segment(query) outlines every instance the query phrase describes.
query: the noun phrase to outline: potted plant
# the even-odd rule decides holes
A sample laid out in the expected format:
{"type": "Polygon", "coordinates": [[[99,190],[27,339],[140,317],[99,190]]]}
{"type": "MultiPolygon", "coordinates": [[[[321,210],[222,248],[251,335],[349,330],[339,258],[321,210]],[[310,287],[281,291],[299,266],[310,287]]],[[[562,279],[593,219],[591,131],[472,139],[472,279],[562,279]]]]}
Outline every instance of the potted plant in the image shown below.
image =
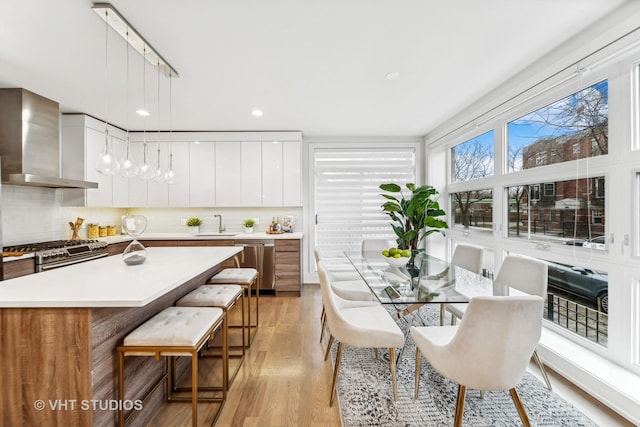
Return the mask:
{"type": "Polygon", "coordinates": [[[400,186],[393,183],[379,185],[380,189],[390,194],[381,194],[387,201],[381,205],[384,211],[393,221],[391,225],[397,237],[396,241],[399,249],[410,249],[412,254],[406,268],[413,277],[417,272],[414,264],[415,256],[419,251],[418,247],[421,241],[430,234],[438,232],[444,234],[444,229],[448,228],[447,222],[440,218],[446,215],[445,211],[440,208],[438,201],[438,192],[433,186],[425,185],[417,187],[412,183],[407,183],[406,187],[411,193],[409,197],[405,197],[400,186]]]}
{"type": "Polygon", "coordinates": [[[253,226],[255,225],[255,221],[254,220],[250,218],[251,219],[247,219],[244,221],[245,233],[252,233],[253,231],[253,226]]]}
{"type": "Polygon", "coordinates": [[[187,220],[186,224],[189,228],[189,232],[192,234],[198,234],[199,232],[200,225],[202,224],[202,220],[200,218],[196,217],[192,217],[187,220]]]}

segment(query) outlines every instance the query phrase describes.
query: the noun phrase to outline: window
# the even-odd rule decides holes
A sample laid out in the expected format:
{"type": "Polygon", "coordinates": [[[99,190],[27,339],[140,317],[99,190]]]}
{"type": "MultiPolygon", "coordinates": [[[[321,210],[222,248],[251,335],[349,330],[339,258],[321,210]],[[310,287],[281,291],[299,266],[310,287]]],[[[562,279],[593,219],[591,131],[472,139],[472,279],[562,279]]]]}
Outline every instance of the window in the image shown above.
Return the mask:
{"type": "Polygon", "coordinates": [[[477,190],[453,193],[451,196],[451,213],[453,220],[453,228],[473,229],[479,231],[491,232],[493,227],[493,208],[492,191],[489,189],[477,190]]]}
{"type": "Polygon", "coordinates": [[[608,82],[605,80],[508,123],[507,122],[508,145],[508,171],[513,172],[534,167],[539,167],[549,164],[569,161],[588,156],[604,155],[608,153],[608,82]],[[551,156],[546,155],[550,150],[551,156]]]}
{"type": "MultiPolygon", "coordinates": [[[[589,182],[601,182],[604,187],[605,177],[598,177],[590,179],[584,178],[543,184],[544,198],[539,198],[539,184],[507,187],[507,192],[509,200],[509,224],[507,233],[508,237],[550,241],[555,241],[560,244],[569,244],[579,246],[588,239],[604,235],[605,215],[605,198],[595,199],[590,197],[589,182]],[[593,218],[597,214],[597,223],[593,218]]],[[[604,244],[593,248],[604,250],[604,244]]]]}
{"type": "Polygon", "coordinates": [[[324,254],[340,254],[344,251],[359,251],[362,240],[366,238],[380,238],[392,240],[396,238],[390,225],[388,216],[383,213],[381,206],[384,202],[378,185],[392,182],[404,187],[405,183],[416,182],[416,156],[414,148],[382,149],[325,149],[319,148],[314,150],[315,192],[315,208],[316,214],[315,237],[316,247],[324,254]]]}
{"type": "Polygon", "coordinates": [[[494,131],[492,130],[479,136],[464,142],[455,146],[451,149],[452,155],[452,164],[453,182],[462,182],[494,175],[494,131]]]}
{"type": "Polygon", "coordinates": [[[593,197],[596,198],[600,199],[605,197],[605,193],[604,180],[603,178],[594,178],[592,182],[592,187],[593,197]]]}

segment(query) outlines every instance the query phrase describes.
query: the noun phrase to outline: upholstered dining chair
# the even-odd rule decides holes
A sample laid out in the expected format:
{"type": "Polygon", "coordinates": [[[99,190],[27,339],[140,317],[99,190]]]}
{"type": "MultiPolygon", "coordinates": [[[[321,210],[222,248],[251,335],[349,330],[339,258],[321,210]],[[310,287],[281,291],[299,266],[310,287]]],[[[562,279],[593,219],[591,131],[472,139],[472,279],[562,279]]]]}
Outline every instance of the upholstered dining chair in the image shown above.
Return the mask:
{"type": "Polygon", "coordinates": [[[380,253],[384,250],[394,246],[391,242],[385,239],[363,239],[361,246],[361,250],[363,254],[366,252],[376,252],[380,253]]]}
{"type": "MultiPolygon", "coordinates": [[[[480,247],[464,244],[459,244],[455,247],[451,262],[451,264],[479,274],[481,273],[483,260],[483,251],[480,247]]],[[[440,325],[443,326],[444,322],[445,312],[449,305],[450,304],[441,304],[440,309],[440,325]]],[[[454,317],[452,313],[452,322],[454,317]]]]}
{"type": "Polygon", "coordinates": [[[531,426],[526,411],[520,400],[515,387],[526,370],[528,363],[541,335],[543,298],[533,295],[522,296],[480,296],[472,298],[459,326],[447,326],[411,327],[410,334],[416,345],[415,386],[414,398],[418,398],[422,354],[428,360],[433,368],[442,375],[458,384],[458,390],[454,421],[454,427],[462,426],[465,396],[467,387],[484,391],[509,391],[522,421],[525,427],[531,426]]]}
{"type": "Polygon", "coordinates": [[[403,348],[405,340],[403,333],[385,309],[378,303],[366,302],[366,306],[358,306],[361,302],[343,300],[335,294],[332,290],[327,273],[321,262],[318,267],[323,300],[326,311],[326,317],[330,335],[329,344],[325,355],[325,359],[334,340],[338,340],[338,345],[330,397],[329,406],[333,405],[339,373],[343,346],[348,345],[363,348],[389,348],[389,353],[394,401],[397,400],[396,363],[395,348],[403,348]]]}
{"type": "Polygon", "coordinates": [[[321,256],[317,248],[314,248],[314,254],[317,265],[321,260],[325,266],[325,270],[329,277],[334,292],[342,298],[349,300],[360,301],[367,301],[372,300],[372,295],[370,290],[362,278],[349,261],[345,258],[340,261],[336,261],[332,259],[328,260],[321,256]]]}
{"type": "MultiPolygon", "coordinates": [[[[544,299],[546,295],[548,282],[548,270],[546,262],[537,259],[519,256],[509,255],[504,260],[494,280],[494,295],[505,295],[509,294],[509,289],[513,289],[526,294],[539,296],[544,299]]],[[[455,318],[462,318],[468,305],[466,304],[448,304],[446,309],[452,313],[452,324],[455,324],[455,318]]],[[[538,353],[534,350],[532,356],[539,368],[548,389],[552,389],[551,384],[544,365],[538,353]]]]}

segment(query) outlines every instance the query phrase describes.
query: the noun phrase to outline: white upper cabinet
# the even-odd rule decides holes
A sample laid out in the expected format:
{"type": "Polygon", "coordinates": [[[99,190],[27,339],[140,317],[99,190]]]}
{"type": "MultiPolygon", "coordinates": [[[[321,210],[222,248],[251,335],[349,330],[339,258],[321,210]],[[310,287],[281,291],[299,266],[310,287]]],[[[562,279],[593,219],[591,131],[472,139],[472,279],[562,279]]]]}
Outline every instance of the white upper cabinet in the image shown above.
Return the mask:
{"type": "Polygon", "coordinates": [[[282,141],[262,141],[262,206],[282,206],[283,196],[283,166],[282,145],[282,141]]]}
{"type": "MultiPolygon", "coordinates": [[[[241,143],[234,141],[217,141],[215,147],[215,170],[216,206],[226,206],[233,207],[242,206],[241,187],[242,176],[241,175],[241,143]]],[[[251,177],[246,178],[251,179],[251,177]]]]}
{"type": "Polygon", "coordinates": [[[189,186],[190,206],[197,207],[210,207],[215,206],[216,189],[215,156],[215,142],[211,141],[194,141],[189,143],[189,186]]]}
{"type": "MultiPolygon", "coordinates": [[[[62,189],[62,205],[67,206],[110,207],[118,206],[116,203],[121,195],[127,196],[127,190],[120,187],[121,182],[113,175],[104,175],[98,172],[95,167],[98,156],[103,150],[105,146],[105,123],[88,116],[79,114],[63,115],[61,121],[61,176],[65,178],[98,182],[98,189],[62,189]]],[[[108,142],[115,156],[119,144],[125,139],[126,133],[120,129],[109,126],[108,142]]]]}
{"type": "Polygon", "coordinates": [[[262,206],[263,187],[262,172],[263,167],[262,158],[262,145],[260,141],[240,141],[241,149],[241,172],[242,176],[241,183],[241,196],[242,206],[262,206]]]}
{"type": "MultiPolygon", "coordinates": [[[[256,207],[301,206],[301,134],[297,132],[185,132],[177,134],[162,132],[154,135],[152,142],[139,132],[130,132],[130,157],[139,165],[143,164],[145,156],[144,143],[146,138],[146,159],[153,169],[158,169],[158,149],[160,170],[166,174],[172,154],[172,167],[176,177],[173,184],[152,179],[147,181],[137,178],[126,179],[118,175],[101,175],[95,168],[95,163],[105,144],[104,123],[85,115],[64,115],[62,123],[62,177],[98,182],[99,189],[65,189],[63,193],[63,206],[125,207],[256,207]],[[179,134],[180,141],[173,140],[179,134]]],[[[126,156],[126,132],[110,126],[109,139],[115,158],[119,161],[126,156]]]]}

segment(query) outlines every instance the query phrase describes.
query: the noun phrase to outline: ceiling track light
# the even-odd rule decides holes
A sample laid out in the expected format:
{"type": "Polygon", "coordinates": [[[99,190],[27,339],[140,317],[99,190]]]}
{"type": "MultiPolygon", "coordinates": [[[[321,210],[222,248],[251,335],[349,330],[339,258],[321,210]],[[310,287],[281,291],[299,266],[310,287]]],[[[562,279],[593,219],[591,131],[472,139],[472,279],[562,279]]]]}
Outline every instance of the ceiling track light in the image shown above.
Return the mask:
{"type": "Polygon", "coordinates": [[[132,47],[154,66],[156,65],[163,70],[166,77],[179,77],[178,73],[139,33],[110,3],[94,3],[92,8],[100,18],[106,21],[108,25],[116,31],[132,47]]]}

